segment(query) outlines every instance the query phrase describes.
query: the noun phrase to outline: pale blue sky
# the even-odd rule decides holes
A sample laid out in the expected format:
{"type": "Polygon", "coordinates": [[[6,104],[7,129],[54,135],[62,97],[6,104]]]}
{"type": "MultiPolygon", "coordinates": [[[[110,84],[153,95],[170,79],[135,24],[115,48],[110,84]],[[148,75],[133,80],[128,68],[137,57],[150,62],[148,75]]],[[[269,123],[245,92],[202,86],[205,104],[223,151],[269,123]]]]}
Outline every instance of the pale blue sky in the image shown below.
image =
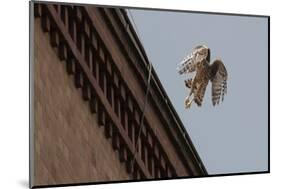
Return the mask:
{"type": "Polygon", "coordinates": [[[268,97],[268,52],[268,41],[267,18],[263,17],[254,17],[204,14],[147,10],[131,10],[130,11],[137,26],[138,33],[146,52],[168,95],[187,130],[209,174],[215,174],[245,172],[266,171],[268,163],[268,97]],[[229,76],[228,83],[228,92],[223,103],[213,108],[211,101],[211,83],[207,88],[202,107],[198,108],[196,104],[192,104],[191,110],[184,109],[184,100],[188,92],[184,85],[185,76],[178,75],[176,67],[186,54],[199,44],[206,44],[211,50],[211,61],[218,57],[223,60],[228,71],[229,76]]]}

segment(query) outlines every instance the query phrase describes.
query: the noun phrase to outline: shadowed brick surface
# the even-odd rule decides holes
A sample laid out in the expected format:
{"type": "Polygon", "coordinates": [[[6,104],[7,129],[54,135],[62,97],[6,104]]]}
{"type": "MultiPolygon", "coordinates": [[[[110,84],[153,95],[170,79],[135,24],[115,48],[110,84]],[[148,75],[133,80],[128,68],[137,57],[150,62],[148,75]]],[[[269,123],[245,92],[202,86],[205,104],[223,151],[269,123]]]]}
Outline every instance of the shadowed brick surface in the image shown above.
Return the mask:
{"type": "Polygon", "coordinates": [[[97,127],[97,121],[96,114],[92,114],[89,110],[89,104],[82,99],[80,89],[75,88],[72,74],[71,76],[66,73],[64,61],[60,61],[54,49],[50,46],[48,34],[42,31],[39,20],[35,20],[34,66],[35,74],[34,97],[35,111],[35,135],[34,139],[35,151],[35,161],[34,184],[37,185],[72,183],[115,180],[125,180],[130,178],[126,171],[125,165],[120,163],[117,152],[113,151],[111,144],[111,139],[105,139],[104,134],[103,127],[97,127]]]}
{"type": "Polygon", "coordinates": [[[134,179],[171,178],[193,176],[199,176],[207,174],[181,122],[168,99],[156,74],[152,68],[152,79],[146,107],[142,124],[140,122],[147,86],[146,82],[148,75],[146,68],[147,60],[142,57],[146,54],[140,50],[141,45],[134,33],[129,21],[123,9],[111,9],[88,6],[38,5],[35,7],[34,50],[34,82],[30,85],[34,86],[34,131],[34,146],[30,147],[34,149],[34,167],[31,172],[32,186],[45,185],[116,181],[134,179]],[[141,125],[142,129],[138,132],[141,125]]]}

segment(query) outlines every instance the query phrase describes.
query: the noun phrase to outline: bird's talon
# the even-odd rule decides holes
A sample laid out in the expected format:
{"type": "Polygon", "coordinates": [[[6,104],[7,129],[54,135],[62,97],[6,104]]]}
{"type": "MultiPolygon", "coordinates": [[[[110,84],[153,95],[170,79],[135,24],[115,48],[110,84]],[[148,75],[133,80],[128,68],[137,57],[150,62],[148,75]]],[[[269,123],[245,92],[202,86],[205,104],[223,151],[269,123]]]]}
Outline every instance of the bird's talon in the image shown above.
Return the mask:
{"type": "Polygon", "coordinates": [[[191,102],[188,98],[185,102],[185,108],[187,109],[191,107],[192,100],[191,102]]]}

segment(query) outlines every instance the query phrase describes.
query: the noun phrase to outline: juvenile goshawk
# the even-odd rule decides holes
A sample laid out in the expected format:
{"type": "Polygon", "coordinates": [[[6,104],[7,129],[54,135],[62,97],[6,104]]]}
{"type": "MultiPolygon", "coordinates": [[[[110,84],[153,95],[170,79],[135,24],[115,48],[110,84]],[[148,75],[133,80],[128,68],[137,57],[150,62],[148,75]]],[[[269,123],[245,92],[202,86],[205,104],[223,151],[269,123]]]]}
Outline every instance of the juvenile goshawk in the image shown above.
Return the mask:
{"type": "Polygon", "coordinates": [[[209,81],[209,79],[212,83],[212,102],[214,106],[220,102],[224,100],[224,96],[227,92],[227,78],[228,76],[227,71],[223,63],[220,59],[216,59],[211,65],[210,62],[210,49],[204,45],[199,46],[195,47],[191,54],[187,55],[180,64],[178,71],[179,74],[188,74],[192,72],[196,72],[196,73],[193,79],[184,80],[186,87],[190,89],[190,93],[185,100],[185,108],[189,108],[194,100],[198,106],[201,106],[203,101],[204,94],[209,81]],[[193,93],[193,98],[191,101],[190,99],[193,93]]]}

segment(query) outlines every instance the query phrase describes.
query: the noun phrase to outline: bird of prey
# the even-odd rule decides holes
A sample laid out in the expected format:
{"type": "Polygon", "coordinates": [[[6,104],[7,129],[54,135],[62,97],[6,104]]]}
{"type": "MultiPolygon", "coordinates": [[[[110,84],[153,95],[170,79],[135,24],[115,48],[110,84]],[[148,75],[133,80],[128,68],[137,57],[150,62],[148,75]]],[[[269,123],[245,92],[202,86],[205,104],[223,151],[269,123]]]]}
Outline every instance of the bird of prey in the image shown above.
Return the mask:
{"type": "Polygon", "coordinates": [[[195,76],[191,79],[185,80],[186,87],[190,89],[190,93],[185,100],[185,108],[190,108],[193,101],[199,106],[201,106],[205,92],[207,86],[210,80],[212,83],[212,102],[213,106],[224,100],[224,96],[227,92],[227,78],[228,76],[227,71],[222,61],[219,59],[214,60],[212,64],[210,64],[210,50],[207,46],[203,45],[199,45],[193,49],[192,53],[186,56],[180,64],[178,68],[178,72],[180,75],[184,74],[188,74],[192,72],[196,72],[195,76]],[[192,101],[190,99],[193,94],[192,101]]]}

